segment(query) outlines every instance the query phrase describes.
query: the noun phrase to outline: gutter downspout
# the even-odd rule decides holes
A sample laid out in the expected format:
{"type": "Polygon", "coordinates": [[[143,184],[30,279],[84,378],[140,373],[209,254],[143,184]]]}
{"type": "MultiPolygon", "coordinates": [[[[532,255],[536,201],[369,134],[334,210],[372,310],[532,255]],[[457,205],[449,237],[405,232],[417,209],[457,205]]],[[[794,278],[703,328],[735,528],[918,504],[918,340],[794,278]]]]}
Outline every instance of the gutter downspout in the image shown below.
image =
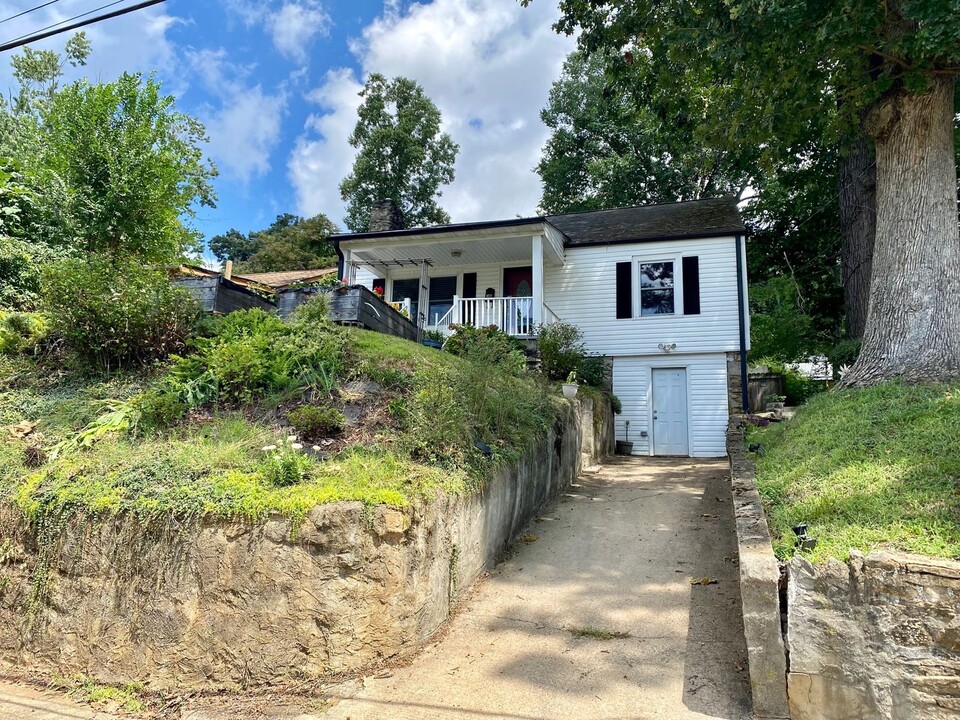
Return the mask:
{"type": "Polygon", "coordinates": [[[344,278],[345,276],[344,272],[345,268],[344,266],[345,260],[343,253],[340,247],[340,242],[339,238],[334,238],[333,243],[336,254],[338,258],[338,264],[337,268],[338,272],[338,280],[344,278]]]}
{"type": "Polygon", "coordinates": [[[744,293],[744,272],[742,250],[743,235],[735,235],[738,308],[740,357],[741,389],[741,400],[744,414],[749,413],[749,402],[746,327],[746,311],[744,293]]]}

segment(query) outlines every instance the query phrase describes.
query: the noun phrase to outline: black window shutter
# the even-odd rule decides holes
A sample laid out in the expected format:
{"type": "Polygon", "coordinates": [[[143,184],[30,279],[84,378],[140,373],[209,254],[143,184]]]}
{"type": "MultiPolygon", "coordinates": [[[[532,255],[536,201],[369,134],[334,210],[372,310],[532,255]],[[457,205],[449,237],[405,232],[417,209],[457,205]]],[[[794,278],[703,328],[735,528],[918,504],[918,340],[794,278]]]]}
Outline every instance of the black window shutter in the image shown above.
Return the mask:
{"type": "Polygon", "coordinates": [[[698,256],[682,257],[682,274],[684,314],[689,315],[700,314],[701,310],[700,295],[699,260],[698,256]]]}
{"type": "Polygon", "coordinates": [[[476,298],[477,286],[477,273],[473,272],[471,273],[463,273],[463,291],[462,296],[465,298],[476,298]]]}
{"type": "Polygon", "coordinates": [[[633,311],[632,282],[632,263],[628,261],[626,262],[620,262],[616,264],[616,319],[628,319],[632,317],[633,311]]]}

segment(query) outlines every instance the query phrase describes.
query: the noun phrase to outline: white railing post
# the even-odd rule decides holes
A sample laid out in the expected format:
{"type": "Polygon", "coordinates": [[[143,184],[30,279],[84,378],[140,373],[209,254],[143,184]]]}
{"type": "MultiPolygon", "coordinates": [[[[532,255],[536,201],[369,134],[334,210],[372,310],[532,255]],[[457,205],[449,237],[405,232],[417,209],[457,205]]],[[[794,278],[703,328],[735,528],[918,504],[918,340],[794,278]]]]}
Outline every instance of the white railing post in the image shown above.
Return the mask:
{"type": "Polygon", "coordinates": [[[462,315],[460,303],[460,299],[457,295],[453,295],[453,304],[452,308],[453,312],[453,324],[462,324],[462,315]]]}
{"type": "Polygon", "coordinates": [[[544,291],[544,250],[543,245],[544,239],[542,235],[537,235],[532,238],[532,308],[532,322],[535,327],[540,325],[543,321],[544,291]]]}

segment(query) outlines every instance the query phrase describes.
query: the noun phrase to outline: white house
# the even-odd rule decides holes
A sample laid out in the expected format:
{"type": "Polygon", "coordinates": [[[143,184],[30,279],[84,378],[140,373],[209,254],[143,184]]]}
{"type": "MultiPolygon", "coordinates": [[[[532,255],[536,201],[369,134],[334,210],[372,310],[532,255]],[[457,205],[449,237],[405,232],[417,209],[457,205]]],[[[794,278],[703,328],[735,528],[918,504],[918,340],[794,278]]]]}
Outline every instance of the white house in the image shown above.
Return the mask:
{"type": "Polygon", "coordinates": [[[577,325],[590,352],[611,358],[613,391],[624,407],[617,419],[616,438],[632,440],[635,455],[724,456],[728,416],[747,405],[744,393],[749,332],[744,225],[732,197],[552,216],[396,230],[398,217],[392,204],[379,204],[371,218],[372,232],[334,237],[341,260],[341,277],[383,292],[388,301],[409,302],[411,314],[423,327],[448,332],[451,324],[497,325],[514,336],[533,337],[539,324],[561,321],[577,325]]]}

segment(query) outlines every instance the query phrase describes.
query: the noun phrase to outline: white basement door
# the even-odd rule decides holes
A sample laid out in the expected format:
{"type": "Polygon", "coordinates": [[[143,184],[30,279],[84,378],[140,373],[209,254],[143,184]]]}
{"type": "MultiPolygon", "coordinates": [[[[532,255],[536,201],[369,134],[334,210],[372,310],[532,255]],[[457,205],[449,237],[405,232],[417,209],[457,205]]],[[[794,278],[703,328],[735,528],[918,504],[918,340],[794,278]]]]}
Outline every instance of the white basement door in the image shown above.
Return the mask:
{"type": "Polygon", "coordinates": [[[652,369],[653,441],[655,455],[689,456],[687,400],[687,381],[685,369],[656,369],[652,369]]]}

